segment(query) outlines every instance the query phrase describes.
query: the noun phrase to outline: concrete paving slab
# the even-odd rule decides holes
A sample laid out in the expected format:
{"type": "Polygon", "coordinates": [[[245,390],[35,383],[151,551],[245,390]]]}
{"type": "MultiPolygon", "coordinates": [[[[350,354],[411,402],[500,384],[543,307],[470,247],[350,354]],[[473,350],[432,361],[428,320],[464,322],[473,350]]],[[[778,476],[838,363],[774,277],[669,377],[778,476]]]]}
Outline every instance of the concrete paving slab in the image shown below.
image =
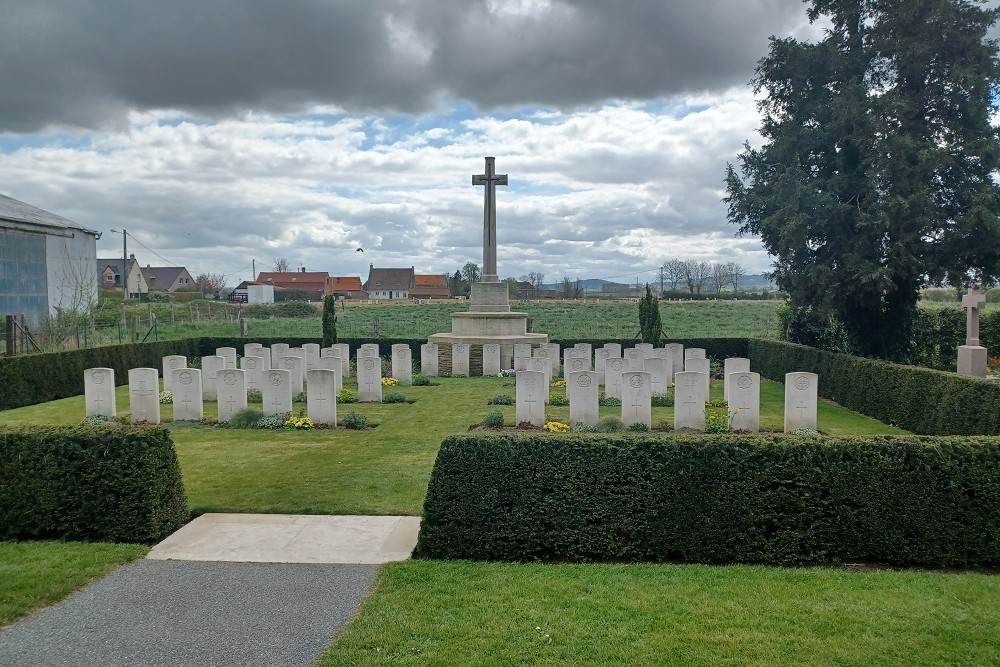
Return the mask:
{"type": "Polygon", "coordinates": [[[183,527],[154,547],[146,558],[157,560],[293,563],[377,564],[408,559],[416,544],[420,518],[407,516],[342,516],[214,513],[202,515],[183,527]]]}

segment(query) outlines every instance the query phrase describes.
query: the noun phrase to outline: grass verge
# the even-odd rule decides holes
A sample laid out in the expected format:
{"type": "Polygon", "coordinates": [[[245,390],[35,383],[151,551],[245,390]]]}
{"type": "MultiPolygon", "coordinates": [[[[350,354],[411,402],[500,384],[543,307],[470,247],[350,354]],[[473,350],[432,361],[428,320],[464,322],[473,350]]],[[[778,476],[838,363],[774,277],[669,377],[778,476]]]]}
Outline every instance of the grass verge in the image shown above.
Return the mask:
{"type": "Polygon", "coordinates": [[[331,649],[316,663],[317,667],[384,665],[486,666],[517,665],[631,666],[694,665],[927,665],[994,664],[1000,652],[1000,578],[982,575],[886,571],[855,572],[824,568],[787,569],[755,566],[553,565],[415,561],[389,565],[382,570],[374,593],[364,604],[361,612],[331,649]]]}
{"type": "Polygon", "coordinates": [[[145,556],[149,548],[141,545],[93,543],[27,542],[0,542],[0,627],[7,625],[29,613],[60,600],[92,580],[105,574],[117,566],[145,556]]]}

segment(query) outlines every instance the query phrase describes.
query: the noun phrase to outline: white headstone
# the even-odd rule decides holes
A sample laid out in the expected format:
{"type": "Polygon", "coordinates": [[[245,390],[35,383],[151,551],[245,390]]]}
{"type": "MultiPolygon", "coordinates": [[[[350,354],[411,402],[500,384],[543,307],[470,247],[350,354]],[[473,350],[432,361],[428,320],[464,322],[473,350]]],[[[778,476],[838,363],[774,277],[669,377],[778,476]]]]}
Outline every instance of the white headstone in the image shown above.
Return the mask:
{"type": "MultiPolygon", "coordinates": [[[[86,416],[98,414],[110,417],[115,417],[117,412],[114,370],[110,368],[90,368],[84,370],[85,410],[86,416]]],[[[159,390],[159,382],[157,382],[157,394],[159,390]]]]}
{"type": "Polygon", "coordinates": [[[178,369],[187,367],[187,358],[182,355],[170,355],[162,357],[162,372],[164,391],[172,391],[172,371],[178,369]]]}
{"type": "Polygon", "coordinates": [[[262,371],[266,370],[270,370],[272,367],[272,353],[271,348],[266,347],[262,347],[257,350],[256,356],[260,357],[264,360],[263,365],[262,371]]]}
{"type": "Polygon", "coordinates": [[[289,371],[289,375],[290,385],[293,397],[303,392],[304,388],[304,357],[298,356],[290,353],[285,356],[278,359],[276,365],[279,369],[283,369],[289,371]]]}
{"type": "Polygon", "coordinates": [[[664,346],[664,348],[671,351],[672,357],[673,369],[672,374],[674,375],[684,371],[684,353],[685,351],[683,345],[678,343],[669,343],[664,346]]]}
{"type": "Polygon", "coordinates": [[[688,348],[684,350],[684,355],[685,367],[686,369],[686,362],[690,359],[705,359],[707,355],[705,350],[701,348],[688,348]]]}
{"type": "Polygon", "coordinates": [[[483,376],[494,376],[499,375],[502,367],[501,350],[500,344],[496,343],[487,343],[482,346],[483,366],[483,376]]]}
{"type": "Polygon", "coordinates": [[[128,371],[129,389],[130,413],[132,422],[145,422],[153,424],[159,424],[161,420],[160,414],[159,391],[159,371],[154,368],[133,368],[128,371]]]}
{"type": "Polygon", "coordinates": [[[622,374],[627,371],[627,364],[626,360],[620,357],[610,357],[606,360],[605,367],[605,397],[621,398],[622,386],[622,374]]]}
{"type": "MultiPolygon", "coordinates": [[[[248,391],[253,390],[262,391],[262,378],[264,370],[264,360],[262,356],[250,355],[240,359],[240,364],[241,368],[244,372],[248,391]]],[[[254,351],[259,352],[259,350],[254,351]]]]}
{"type": "Polygon", "coordinates": [[[409,344],[393,344],[391,350],[392,359],[391,364],[392,377],[396,379],[400,385],[412,385],[412,353],[409,344]]]}
{"type": "Polygon", "coordinates": [[[801,429],[808,429],[817,430],[818,377],[815,373],[801,372],[786,373],[785,380],[784,429],[786,433],[801,429]]]}
{"type": "Polygon", "coordinates": [[[617,343],[605,343],[602,349],[608,349],[611,357],[622,357],[622,348],[621,344],[617,343]]]}
{"type": "Polygon", "coordinates": [[[585,357],[591,361],[592,364],[593,360],[593,349],[591,343],[577,343],[574,345],[574,349],[581,350],[583,351],[585,357]]]}
{"type": "Polygon", "coordinates": [[[358,401],[363,402],[382,402],[381,365],[379,357],[359,356],[357,362],[358,401]]]}
{"type": "Polygon", "coordinates": [[[590,358],[586,356],[584,351],[570,349],[565,350],[564,367],[564,373],[568,376],[569,373],[592,370],[590,363],[590,358]]]}
{"type": "Polygon", "coordinates": [[[651,382],[651,393],[654,395],[662,395],[666,394],[670,387],[668,364],[668,360],[661,357],[651,357],[644,360],[644,371],[650,374],[651,382]]]}
{"type": "Polygon", "coordinates": [[[622,410],[622,422],[627,426],[637,423],[643,423],[648,427],[652,427],[651,414],[651,377],[649,373],[631,371],[622,374],[621,390],[622,410]]]}
{"type": "Polygon", "coordinates": [[[347,378],[351,377],[350,362],[351,357],[350,355],[349,344],[345,343],[338,343],[331,346],[336,352],[335,356],[339,356],[341,358],[343,367],[342,372],[342,377],[347,378]]]}
{"type": "Polygon", "coordinates": [[[245,370],[224,369],[218,373],[216,382],[218,397],[218,421],[228,421],[236,413],[247,408],[247,386],[245,370]]]}
{"type": "Polygon", "coordinates": [[[186,368],[171,370],[171,381],[173,396],[173,421],[199,421],[204,417],[201,373],[200,369],[186,368]]]}
{"type": "Polygon", "coordinates": [[[517,373],[515,383],[516,397],[515,401],[516,423],[527,422],[537,427],[543,426],[545,422],[545,395],[548,389],[547,372],[526,370],[517,373]]]}
{"type": "Polygon", "coordinates": [[[470,373],[470,344],[453,344],[451,349],[452,355],[452,360],[451,376],[468,376],[470,373]]]}
{"type": "Polygon", "coordinates": [[[635,347],[624,349],[624,357],[627,363],[627,371],[634,372],[640,372],[643,368],[644,355],[642,349],[635,347]]]}
{"type": "Polygon", "coordinates": [[[217,354],[216,356],[206,356],[201,358],[202,381],[203,401],[217,401],[217,393],[216,378],[219,372],[226,369],[228,362],[226,358],[217,354]]]}
{"type": "Polygon", "coordinates": [[[514,344],[513,359],[513,367],[515,371],[528,370],[528,362],[532,355],[532,348],[530,344],[514,344]]]}
{"type": "Polygon", "coordinates": [[[513,345],[501,344],[501,368],[504,370],[509,370],[513,369],[513,345]]]}
{"type": "Polygon", "coordinates": [[[710,396],[710,383],[711,375],[710,360],[706,358],[697,357],[685,360],[685,371],[690,372],[696,372],[702,374],[704,380],[706,401],[710,396]]]}
{"type": "Polygon", "coordinates": [[[289,414],[292,410],[292,393],[290,372],[283,369],[272,369],[263,372],[262,390],[263,402],[262,407],[263,413],[267,416],[289,414]]]}
{"type": "Polygon", "coordinates": [[[734,373],[744,373],[750,371],[750,360],[745,358],[726,358],[724,362],[723,378],[724,380],[724,398],[728,403],[730,386],[729,376],[734,373]]]}
{"type": "Polygon", "coordinates": [[[340,368],[336,371],[319,368],[307,372],[309,390],[307,396],[307,416],[316,423],[332,425],[336,425],[337,421],[336,387],[337,381],[336,376],[340,374],[340,368]]]}
{"type": "Polygon", "coordinates": [[[551,371],[551,364],[548,358],[543,357],[533,356],[528,362],[528,370],[535,372],[543,373],[545,377],[544,398],[544,402],[548,405],[550,397],[550,388],[552,380],[551,371]]]}
{"type": "Polygon", "coordinates": [[[270,346],[272,363],[273,362],[280,358],[285,356],[290,348],[287,343],[275,343],[270,346]]]}
{"type": "Polygon", "coordinates": [[[605,367],[607,359],[611,356],[611,351],[605,347],[603,347],[595,351],[595,370],[599,376],[599,380],[602,385],[606,384],[605,379],[605,367]]]}
{"type": "Polygon", "coordinates": [[[318,362],[316,370],[327,370],[335,373],[335,391],[339,393],[343,388],[343,365],[339,357],[321,357],[318,362]]]}
{"type": "Polygon", "coordinates": [[[705,428],[705,413],[708,396],[705,390],[705,381],[702,373],[685,371],[675,375],[674,382],[674,409],[675,417],[674,426],[675,430],[688,429],[704,432],[705,428]]]}
{"type": "Polygon", "coordinates": [[[434,377],[438,376],[438,345],[435,343],[426,343],[421,345],[421,374],[430,377],[434,377]]]}
{"type": "Polygon", "coordinates": [[[569,371],[568,376],[566,390],[570,405],[570,424],[574,429],[579,423],[588,426],[594,426],[599,420],[599,390],[598,373],[594,371],[569,371]]]}
{"type": "Polygon", "coordinates": [[[541,349],[545,349],[549,351],[548,357],[552,366],[549,379],[559,377],[561,373],[561,347],[558,343],[550,343],[541,344],[541,349]]]}
{"type": "Polygon", "coordinates": [[[225,361],[225,368],[235,369],[237,366],[237,350],[233,347],[221,347],[216,349],[215,354],[217,356],[223,357],[225,361]]]}
{"type": "Polygon", "coordinates": [[[735,372],[726,377],[730,381],[729,403],[728,401],[731,428],[736,431],[759,432],[760,388],[760,378],[757,372],[735,372]]]}
{"type": "Polygon", "coordinates": [[[244,357],[253,356],[261,356],[257,353],[263,348],[263,345],[259,343],[246,343],[244,346],[244,357]]]}
{"type": "Polygon", "coordinates": [[[359,356],[364,357],[380,357],[380,352],[379,345],[374,343],[366,343],[361,345],[359,349],[359,356]]]}
{"type": "Polygon", "coordinates": [[[307,343],[302,345],[302,349],[305,355],[305,369],[306,371],[315,369],[320,356],[320,345],[315,343],[307,343]]]}
{"type": "Polygon", "coordinates": [[[673,386],[673,378],[674,372],[673,367],[674,355],[672,349],[664,348],[654,348],[650,358],[662,359],[664,364],[665,379],[667,388],[673,386]]]}
{"type": "Polygon", "coordinates": [[[651,356],[655,346],[651,343],[638,343],[634,346],[642,352],[644,358],[647,358],[651,356]]]}

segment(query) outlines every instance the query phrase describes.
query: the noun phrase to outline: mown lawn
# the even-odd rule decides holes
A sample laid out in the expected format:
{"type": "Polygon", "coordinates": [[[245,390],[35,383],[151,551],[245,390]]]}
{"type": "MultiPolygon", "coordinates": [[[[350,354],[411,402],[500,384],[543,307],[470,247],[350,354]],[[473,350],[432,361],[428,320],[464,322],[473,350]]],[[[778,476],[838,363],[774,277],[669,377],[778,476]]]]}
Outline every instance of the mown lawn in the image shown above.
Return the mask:
{"type": "MultiPolygon", "coordinates": [[[[253,512],[400,515],[419,515],[433,463],[440,443],[446,435],[465,432],[495,409],[504,413],[506,425],[514,426],[515,406],[489,406],[486,401],[498,394],[514,395],[513,378],[438,378],[439,386],[401,388],[412,404],[343,404],[337,407],[341,420],[350,410],[365,414],[378,427],[360,432],[345,429],[306,431],[229,430],[166,422],[177,449],[192,512],[253,512]]],[[[78,423],[84,416],[83,397],[74,397],[0,413],[0,423],[78,423]]],[[[849,411],[827,401],[820,401],[818,420],[821,431],[836,435],[903,433],[898,429],[849,411]]],[[[783,427],[783,385],[771,382],[762,382],[762,429],[780,431],[783,427]]],[[[672,407],[653,408],[653,425],[673,423],[672,407]]],[[[569,421],[569,407],[548,406],[546,415],[552,420],[569,421]]],[[[128,412],[127,389],[119,386],[117,396],[119,414],[128,412]]],[[[622,415],[620,407],[601,407],[601,417],[622,415]]],[[[722,398],[722,381],[712,381],[712,397],[722,398]]],[[[163,405],[162,419],[171,420],[172,406],[163,405]]],[[[216,416],[215,404],[206,403],[206,417],[216,416]]],[[[552,389],[552,396],[564,395],[564,389],[552,389]]],[[[357,387],[353,377],[344,386],[357,387]]]]}
{"type": "Polygon", "coordinates": [[[555,565],[412,561],[386,566],[359,615],[317,664],[321,667],[358,667],[381,665],[433,665],[442,667],[571,665],[575,667],[693,665],[748,666],[799,665],[997,665],[1000,647],[1000,578],[986,575],[904,571],[856,572],[825,568],[777,568],[754,566],[649,565],[555,565]]]}
{"type": "Polygon", "coordinates": [[[105,574],[117,566],[145,556],[149,548],[140,545],[94,543],[29,542],[0,542],[0,628],[31,612],[60,600],[95,578],[105,574]]]}

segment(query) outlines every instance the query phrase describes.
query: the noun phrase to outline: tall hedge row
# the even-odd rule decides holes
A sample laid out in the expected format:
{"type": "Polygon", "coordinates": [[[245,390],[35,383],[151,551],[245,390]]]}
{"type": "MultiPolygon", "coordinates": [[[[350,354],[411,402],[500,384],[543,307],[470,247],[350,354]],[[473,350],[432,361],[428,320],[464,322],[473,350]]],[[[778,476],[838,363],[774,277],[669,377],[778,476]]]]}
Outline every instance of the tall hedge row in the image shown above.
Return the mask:
{"type": "Polygon", "coordinates": [[[159,540],[183,525],[188,518],[185,494],[174,446],[165,428],[146,426],[77,426],[73,427],[36,427],[0,430],[0,540],[24,538],[47,538],[149,543],[159,540]]]}
{"type": "Polygon", "coordinates": [[[195,338],[180,340],[129,344],[73,350],[60,352],[0,358],[0,410],[32,405],[58,399],[82,394],[84,390],[84,369],[95,367],[114,368],[116,384],[127,383],[127,373],[130,368],[143,367],[161,368],[162,357],[173,354],[197,356],[200,342],[195,338]]]}
{"type": "Polygon", "coordinates": [[[442,444],[430,479],[415,556],[423,558],[585,562],[589,561],[813,564],[840,562],[877,562],[897,565],[1000,566],[1000,438],[887,437],[806,439],[789,436],[740,436],[736,435],[614,438],[572,434],[567,436],[521,435],[467,435],[448,437],[442,444]]]}
{"type": "Polygon", "coordinates": [[[787,372],[806,371],[819,375],[819,395],[852,410],[916,433],[930,435],[1000,435],[1000,383],[992,382],[929,369],[852,356],[785,342],[753,339],[748,342],[748,352],[753,370],[770,379],[782,382],[787,372]]]}
{"type": "MultiPolygon", "coordinates": [[[[919,365],[945,370],[955,371],[957,362],[957,347],[966,343],[966,312],[958,306],[943,308],[921,308],[917,310],[913,325],[913,337],[912,362],[919,365]]],[[[980,344],[986,347],[994,353],[1000,352],[1000,311],[989,311],[981,314],[980,325],[980,344]]]]}

